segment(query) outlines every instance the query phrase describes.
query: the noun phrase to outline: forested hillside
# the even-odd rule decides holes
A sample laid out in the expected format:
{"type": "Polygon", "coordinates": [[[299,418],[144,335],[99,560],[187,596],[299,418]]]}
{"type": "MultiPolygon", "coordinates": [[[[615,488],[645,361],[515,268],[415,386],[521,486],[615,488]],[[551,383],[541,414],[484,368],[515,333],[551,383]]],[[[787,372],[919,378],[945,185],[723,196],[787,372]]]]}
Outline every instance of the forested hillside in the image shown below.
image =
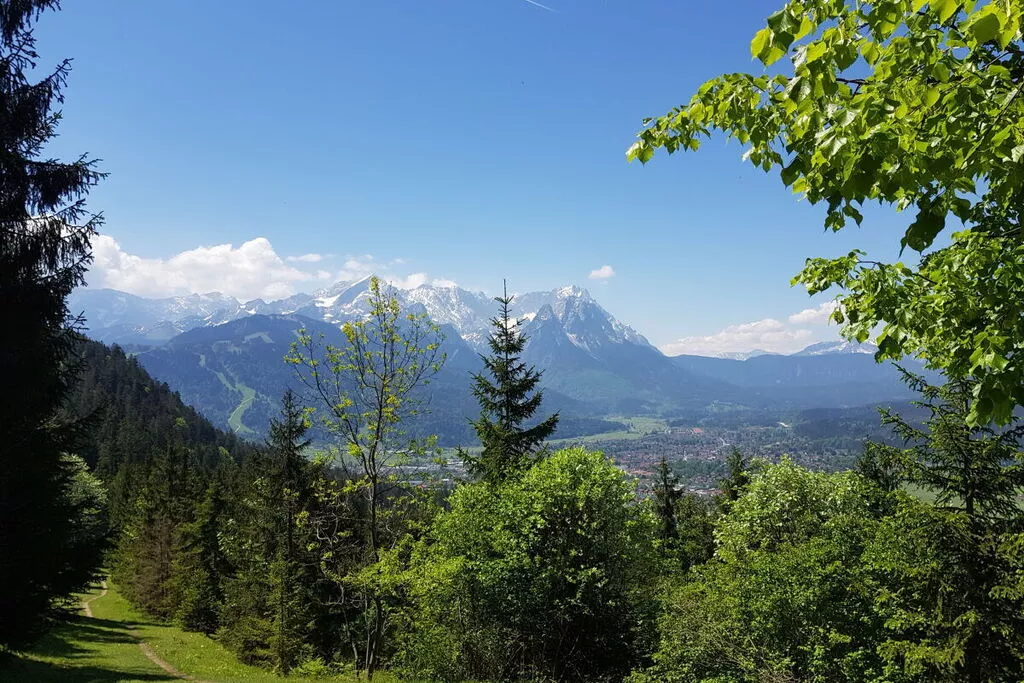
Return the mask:
{"type": "Polygon", "coordinates": [[[133,465],[151,460],[153,453],[166,447],[169,434],[176,433],[182,444],[194,450],[203,467],[215,467],[226,452],[238,462],[254,448],[231,432],[216,428],[163,383],[156,380],[119,347],[86,340],[75,349],[75,356],[80,360],[81,370],[70,394],[67,409],[73,418],[87,419],[91,424],[77,452],[103,477],[110,478],[125,464],[133,465]]]}

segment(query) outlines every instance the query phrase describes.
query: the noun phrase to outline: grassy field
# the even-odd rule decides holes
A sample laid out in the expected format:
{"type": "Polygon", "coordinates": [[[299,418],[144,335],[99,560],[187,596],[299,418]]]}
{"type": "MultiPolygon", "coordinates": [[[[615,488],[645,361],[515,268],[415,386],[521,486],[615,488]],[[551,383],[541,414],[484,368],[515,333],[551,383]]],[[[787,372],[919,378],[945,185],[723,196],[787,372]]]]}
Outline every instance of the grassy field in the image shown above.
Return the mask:
{"type": "Polygon", "coordinates": [[[553,440],[549,443],[558,448],[578,443],[588,444],[596,442],[615,440],[636,440],[654,434],[664,434],[668,429],[666,421],[660,418],[638,417],[607,417],[611,421],[621,422],[627,425],[627,429],[571,438],[553,440]]]}
{"type": "MultiPolygon", "coordinates": [[[[222,683],[296,683],[329,680],[339,682],[355,681],[353,677],[318,678],[282,677],[239,663],[234,656],[215,641],[201,634],[184,632],[172,626],[158,624],[139,614],[111,586],[107,594],[89,602],[94,617],[80,616],[56,629],[39,642],[32,650],[11,655],[0,655],[0,681],[34,683],[64,682],[85,683],[172,681],[181,679],[169,673],[145,656],[139,645],[141,638],[156,655],[193,680],[222,683]]],[[[374,680],[389,683],[389,676],[375,676],[374,680]]],[[[99,588],[84,598],[100,594],[99,588]]]]}

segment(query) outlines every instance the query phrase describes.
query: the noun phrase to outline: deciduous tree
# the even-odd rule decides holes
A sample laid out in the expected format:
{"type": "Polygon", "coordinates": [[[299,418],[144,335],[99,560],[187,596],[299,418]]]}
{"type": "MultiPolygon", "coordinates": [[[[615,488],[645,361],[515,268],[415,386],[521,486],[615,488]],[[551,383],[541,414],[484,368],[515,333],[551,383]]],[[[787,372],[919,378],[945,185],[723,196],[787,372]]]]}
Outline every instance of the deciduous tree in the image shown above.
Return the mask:
{"type": "Polygon", "coordinates": [[[627,156],[647,163],[657,151],[696,150],[716,130],[748,147],[744,158],[767,172],[778,167],[783,183],[812,203],[826,205],[825,227],[839,231],[850,221],[861,223],[863,204],[878,202],[914,212],[900,239],[901,246],[922,254],[915,262],[881,263],[856,250],[840,258],[811,258],[794,280],[815,294],[839,287],[841,304],[833,315],[847,337],[862,341],[875,334],[879,361],[915,354],[954,379],[976,378],[970,416],[972,424],[1009,421],[1014,406],[1024,404],[1024,243],[1020,208],[1024,199],[1024,96],[1024,45],[1021,32],[1024,3],[1018,0],[984,2],[949,0],[880,0],[868,3],[838,0],[793,0],[771,15],[751,43],[751,51],[770,71],[721,75],[703,84],[687,103],[647,122],[627,156]],[[935,248],[936,239],[946,226],[960,227],[947,246],[935,248]]]}
{"type": "MultiPolygon", "coordinates": [[[[325,429],[338,440],[343,468],[355,467],[347,487],[365,499],[365,564],[379,563],[381,550],[390,539],[387,532],[387,501],[402,488],[396,468],[414,456],[428,454],[433,441],[410,438],[403,426],[425,408],[422,391],[444,363],[440,330],[423,314],[403,314],[397,297],[391,288],[374,276],[369,283],[370,314],[366,319],[345,323],[342,329],[346,339],[342,346],[327,344],[302,329],[286,360],[294,366],[298,378],[308,389],[325,429]]],[[[383,594],[371,594],[365,642],[359,664],[371,678],[378,666],[387,624],[383,594]]],[[[326,523],[327,528],[348,529],[351,512],[343,496],[338,496],[337,482],[324,482],[325,504],[337,506],[338,524],[326,523]]],[[[325,552],[332,553],[329,538],[325,552]]],[[[342,582],[346,577],[331,575],[342,582]]]]}

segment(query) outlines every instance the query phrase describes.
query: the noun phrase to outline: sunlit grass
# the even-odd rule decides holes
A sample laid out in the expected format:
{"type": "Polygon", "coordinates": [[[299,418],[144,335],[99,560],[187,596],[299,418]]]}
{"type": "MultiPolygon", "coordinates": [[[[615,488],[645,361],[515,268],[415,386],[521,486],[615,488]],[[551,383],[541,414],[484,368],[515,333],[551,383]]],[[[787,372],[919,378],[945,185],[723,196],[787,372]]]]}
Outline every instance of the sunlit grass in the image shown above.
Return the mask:
{"type": "MultiPolygon", "coordinates": [[[[198,680],[220,683],[297,683],[328,680],[349,682],[356,680],[354,676],[325,678],[284,677],[240,663],[231,653],[214,640],[202,634],[185,632],[176,627],[157,623],[138,613],[110,584],[108,594],[90,602],[93,618],[80,616],[54,630],[30,650],[0,658],[0,681],[89,683],[159,681],[179,680],[148,659],[139,648],[138,637],[146,642],[158,656],[180,671],[198,680]]],[[[391,683],[394,679],[386,674],[375,675],[374,680],[391,683]]],[[[98,586],[90,595],[99,595],[98,586]]]]}

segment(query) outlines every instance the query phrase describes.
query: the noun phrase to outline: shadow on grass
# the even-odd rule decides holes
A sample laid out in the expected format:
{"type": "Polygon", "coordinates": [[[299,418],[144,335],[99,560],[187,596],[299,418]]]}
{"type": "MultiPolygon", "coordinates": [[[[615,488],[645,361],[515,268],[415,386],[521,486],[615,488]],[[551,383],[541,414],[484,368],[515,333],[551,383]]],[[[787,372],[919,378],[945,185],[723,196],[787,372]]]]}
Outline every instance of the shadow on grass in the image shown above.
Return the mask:
{"type": "Polygon", "coordinates": [[[131,634],[127,623],[96,618],[74,617],[43,637],[31,650],[35,653],[45,656],[71,659],[89,654],[89,649],[82,645],[89,643],[100,643],[109,644],[138,642],[131,634]]]}
{"type": "Polygon", "coordinates": [[[123,681],[177,681],[175,677],[163,673],[157,674],[92,666],[72,667],[22,658],[11,654],[0,654],[0,680],[12,683],[47,683],[51,682],[72,683],[113,683],[123,681]]]}

